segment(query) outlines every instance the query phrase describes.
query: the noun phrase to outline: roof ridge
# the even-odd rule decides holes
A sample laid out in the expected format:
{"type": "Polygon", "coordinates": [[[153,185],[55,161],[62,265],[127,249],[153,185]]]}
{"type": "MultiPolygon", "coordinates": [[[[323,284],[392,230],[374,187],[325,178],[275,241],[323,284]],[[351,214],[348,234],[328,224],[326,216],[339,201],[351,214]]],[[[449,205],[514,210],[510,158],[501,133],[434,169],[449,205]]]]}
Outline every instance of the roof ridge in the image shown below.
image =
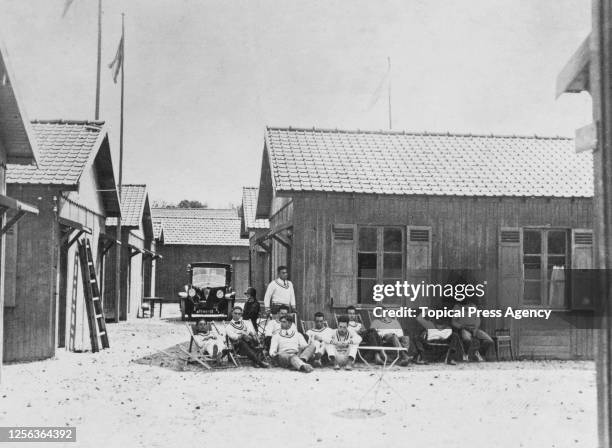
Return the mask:
{"type": "Polygon", "coordinates": [[[287,131],[310,132],[328,133],[349,134],[364,134],[387,135],[402,135],[425,136],[441,136],[464,137],[491,138],[505,138],[528,139],[561,140],[573,140],[573,137],[555,136],[544,136],[536,134],[530,135],[505,134],[465,133],[458,133],[433,131],[433,132],[426,131],[386,130],[368,130],[354,129],[322,128],[312,127],[308,128],[304,127],[295,127],[291,126],[287,127],[270,126],[266,126],[266,131],[287,131]]]}
{"type": "Polygon", "coordinates": [[[105,124],[105,120],[78,120],[56,119],[32,119],[31,122],[33,124],[56,124],[79,125],[85,125],[102,126],[105,124]]]}
{"type": "Polygon", "coordinates": [[[122,184],[122,188],[125,187],[145,187],[148,185],[144,184],[122,184]]]}

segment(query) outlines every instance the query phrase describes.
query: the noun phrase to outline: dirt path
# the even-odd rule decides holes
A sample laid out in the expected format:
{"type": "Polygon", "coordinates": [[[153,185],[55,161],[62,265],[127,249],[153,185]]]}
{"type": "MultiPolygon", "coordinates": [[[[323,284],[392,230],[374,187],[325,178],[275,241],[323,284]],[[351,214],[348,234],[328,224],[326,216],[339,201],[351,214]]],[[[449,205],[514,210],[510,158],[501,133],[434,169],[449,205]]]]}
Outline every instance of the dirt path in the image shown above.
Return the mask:
{"type": "Polygon", "coordinates": [[[158,351],[176,352],[176,345],[187,341],[187,333],[180,322],[155,318],[109,325],[112,349],[97,354],[60,352],[54,360],[5,366],[3,383],[0,387],[0,426],[22,425],[77,426],[78,447],[159,447],[196,444],[200,446],[221,446],[231,442],[231,446],[349,447],[385,447],[410,445],[436,447],[589,447],[596,446],[596,398],[594,364],[587,362],[531,362],[472,364],[454,367],[437,365],[396,368],[384,376],[394,390],[384,386],[365,397],[361,408],[373,408],[376,412],[358,417],[348,410],[357,408],[361,397],[376,381],[378,372],[362,369],[352,372],[335,372],[329,369],[318,370],[309,375],[277,369],[266,370],[247,368],[203,372],[196,366],[186,367],[158,351]]]}

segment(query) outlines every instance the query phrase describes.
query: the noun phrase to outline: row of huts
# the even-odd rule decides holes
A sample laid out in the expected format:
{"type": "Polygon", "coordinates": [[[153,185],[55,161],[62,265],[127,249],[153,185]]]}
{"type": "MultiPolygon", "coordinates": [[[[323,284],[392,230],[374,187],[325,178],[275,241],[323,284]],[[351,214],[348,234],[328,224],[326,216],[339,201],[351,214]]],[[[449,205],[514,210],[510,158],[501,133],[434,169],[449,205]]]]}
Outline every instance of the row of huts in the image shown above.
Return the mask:
{"type": "MultiPolygon", "coordinates": [[[[274,277],[277,266],[288,265],[295,290],[299,315],[309,320],[317,310],[329,313],[353,305],[365,311],[373,309],[372,286],[378,283],[412,282],[447,282],[453,276],[487,284],[481,306],[488,308],[532,308],[552,310],[551,319],[484,319],[483,328],[494,336],[495,329],[510,329],[515,350],[521,357],[574,359],[593,358],[593,310],[570,273],[570,269],[593,269],[593,177],[592,154],[575,152],[573,139],[554,137],[449,134],[382,131],[378,132],[267,127],[265,134],[259,186],[243,190],[242,236],[249,239],[250,282],[262,288],[274,277]]],[[[401,297],[384,298],[384,304],[396,306],[440,305],[432,299],[412,303],[401,297]]],[[[410,333],[416,329],[413,319],[402,319],[403,328],[410,333]]]]}
{"type": "Polygon", "coordinates": [[[248,243],[240,238],[240,218],[236,210],[176,210],[152,209],[146,185],[125,184],[118,187],[117,165],[112,156],[108,126],[102,121],[74,120],[29,120],[18,98],[6,51],[0,49],[0,362],[26,361],[53,357],[57,348],[79,351],[90,350],[90,341],[77,241],[89,240],[106,321],[117,322],[143,315],[143,298],[161,296],[174,299],[185,283],[185,265],[193,261],[223,261],[233,264],[236,284],[240,289],[248,287],[248,243]],[[117,271],[117,251],[120,251],[120,265],[117,271]]]}

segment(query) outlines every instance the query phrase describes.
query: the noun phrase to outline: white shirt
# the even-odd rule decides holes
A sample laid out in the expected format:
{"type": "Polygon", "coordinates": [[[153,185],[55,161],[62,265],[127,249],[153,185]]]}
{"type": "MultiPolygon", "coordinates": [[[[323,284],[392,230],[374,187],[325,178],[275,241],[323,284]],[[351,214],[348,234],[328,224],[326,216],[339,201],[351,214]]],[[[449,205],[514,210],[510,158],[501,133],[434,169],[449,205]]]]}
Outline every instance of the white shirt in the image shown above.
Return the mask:
{"type": "Polygon", "coordinates": [[[295,309],[296,303],[293,285],[291,281],[287,280],[284,281],[279,278],[269,283],[264,298],[264,305],[266,308],[270,308],[271,303],[287,305],[295,309]]]}
{"type": "Polygon", "coordinates": [[[343,336],[340,334],[338,330],[333,330],[331,342],[335,344],[342,343],[340,344],[359,345],[363,339],[359,335],[349,328],[347,334],[343,336]]]}
{"type": "MultiPolygon", "coordinates": [[[[281,326],[280,321],[272,319],[267,322],[265,327],[264,330],[264,335],[269,337],[274,335],[275,334],[281,329],[281,326]]],[[[297,326],[296,328],[295,323],[292,323],[290,328],[297,331],[297,326]]]]}
{"type": "Polygon", "coordinates": [[[330,343],[335,331],[327,326],[319,330],[315,328],[310,329],[306,333],[309,342],[313,341],[314,335],[321,337],[323,343],[330,343]]]}
{"type": "Polygon", "coordinates": [[[350,320],[348,324],[348,328],[351,329],[357,333],[359,333],[360,332],[362,328],[362,324],[356,321],[354,321],[350,320]]]}
{"type": "Polygon", "coordinates": [[[232,320],[227,324],[226,328],[226,332],[229,339],[233,341],[237,341],[241,339],[242,335],[247,335],[256,336],[256,333],[250,321],[246,321],[241,319],[239,322],[232,320]]]}
{"type": "Polygon", "coordinates": [[[269,354],[272,358],[278,354],[297,354],[300,350],[308,345],[302,334],[293,329],[285,330],[282,329],[272,337],[269,354]]]}

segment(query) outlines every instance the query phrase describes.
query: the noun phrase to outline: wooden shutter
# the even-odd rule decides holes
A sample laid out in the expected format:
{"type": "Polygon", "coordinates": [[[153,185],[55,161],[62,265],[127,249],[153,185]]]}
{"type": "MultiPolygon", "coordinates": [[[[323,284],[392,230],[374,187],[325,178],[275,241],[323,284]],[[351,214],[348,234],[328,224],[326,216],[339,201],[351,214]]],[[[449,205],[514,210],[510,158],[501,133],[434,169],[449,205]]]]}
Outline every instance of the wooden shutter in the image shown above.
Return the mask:
{"type": "Polygon", "coordinates": [[[593,232],[589,229],[573,229],[571,241],[571,292],[570,299],[571,309],[578,310],[590,310],[594,309],[594,304],[592,299],[595,293],[594,287],[597,283],[597,279],[592,275],[593,261],[593,232]]]}
{"type": "Polygon", "coordinates": [[[5,266],[4,295],[5,293],[4,304],[5,307],[12,307],[16,306],[16,294],[17,272],[18,231],[18,223],[16,223],[6,232],[5,241],[5,266]]]}
{"type": "Polygon", "coordinates": [[[499,267],[499,308],[512,306],[515,307],[522,302],[522,296],[523,292],[522,283],[522,265],[521,261],[522,247],[522,233],[520,228],[501,227],[499,237],[499,257],[498,261],[499,267]]]}
{"type": "Polygon", "coordinates": [[[330,296],[333,300],[334,307],[341,307],[357,303],[356,278],[357,272],[356,247],[357,233],[355,225],[336,224],[332,226],[332,243],[331,258],[330,281],[330,296]]]}
{"type": "Polygon", "coordinates": [[[432,231],[430,226],[407,226],[407,232],[406,271],[406,280],[411,283],[418,283],[422,281],[429,282],[431,273],[431,263],[432,257],[431,253],[432,241],[432,231]]]}

